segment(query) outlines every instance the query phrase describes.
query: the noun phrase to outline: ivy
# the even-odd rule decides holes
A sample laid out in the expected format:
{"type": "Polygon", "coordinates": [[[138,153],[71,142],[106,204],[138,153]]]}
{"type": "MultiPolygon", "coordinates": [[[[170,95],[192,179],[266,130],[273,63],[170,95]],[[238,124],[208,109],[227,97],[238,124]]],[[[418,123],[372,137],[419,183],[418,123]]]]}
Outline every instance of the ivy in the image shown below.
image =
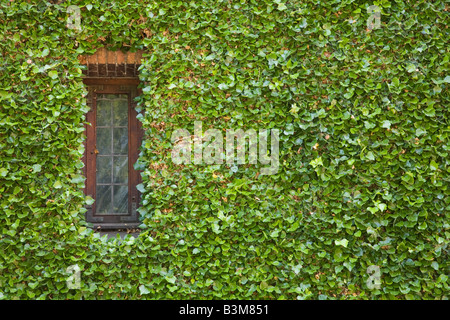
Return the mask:
{"type": "Polygon", "coordinates": [[[42,1],[37,4],[25,0],[0,3],[0,270],[0,299],[323,299],[448,299],[449,173],[449,87],[448,5],[443,1],[374,1],[380,9],[380,28],[368,29],[369,4],[358,1],[139,1],[42,1]],[[142,170],[141,235],[124,239],[100,237],[84,223],[85,204],[92,204],[93,198],[84,198],[82,168],[85,115],[87,111],[80,56],[90,54],[102,46],[114,50],[146,50],[140,72],[142,94],[138,99],[138,112],[146,134],[136,167],[142,170]],[[279,169],[274,175],[260,175],[263,164],[176,164],[171,160],[172,134],[179,127],[194,133],[194,121],[202,121],[203,130],[252,129],[279,129],[279,169]],[[67,28],[67,8],[72,4],[81,9],[81,30],[67,28]],[[80,267],[81,282],[77,288],[67,286],[68,266],[80,267]],[[379,287],[370,285],[373,266],[379,267],[379,287]]]}

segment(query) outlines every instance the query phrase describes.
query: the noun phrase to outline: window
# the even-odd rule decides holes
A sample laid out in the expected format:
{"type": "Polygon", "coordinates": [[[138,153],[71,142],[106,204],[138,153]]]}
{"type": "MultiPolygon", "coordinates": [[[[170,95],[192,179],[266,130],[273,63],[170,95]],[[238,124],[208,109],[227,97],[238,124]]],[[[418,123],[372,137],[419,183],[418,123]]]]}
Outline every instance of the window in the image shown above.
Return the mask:
{"type": "Polygon", "coordinates": [[[85,130],[86,138],[85,142],[84,167],[86,179],[85,188],[85,194],[91,196],[95,201],[92,205],[87,206],[86,221],[94,224],[94,228],[109,229],[134,228],[139,225],[137,209],[140,199],[140,195],[136,187],[141,181],[140,173],[133,168],[137,160],[142,137],[142,130],[136,116],[134,99],[138,93],[137,85],[139,81],[134,79],[85,78],[84,82],[87,86],[88,92],[87,102],[90,108],[85,120],[92,125],[86,125],[85,130]]]}

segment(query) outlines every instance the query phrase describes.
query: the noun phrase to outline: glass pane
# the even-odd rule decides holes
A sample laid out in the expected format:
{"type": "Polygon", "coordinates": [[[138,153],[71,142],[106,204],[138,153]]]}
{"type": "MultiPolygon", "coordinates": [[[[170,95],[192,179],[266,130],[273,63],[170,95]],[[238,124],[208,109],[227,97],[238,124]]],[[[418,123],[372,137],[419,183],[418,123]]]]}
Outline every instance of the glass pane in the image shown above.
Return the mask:
{"type": "Polygon", "coordinates": [[[97,126],[111,126],[112,120],[111,110],[111,106],[110,101],[106,100],[97,100],[97,126]]]}
{"type": "Polygon", "coordinates": [[[113,182],[116,183],[120,183],[127,184],[128,182],[128,157],[124,156],[118,156],[114,157],[114,165],[113,182]]]}
{"type": "Polygon", "coordinates": [[[106,156],[98,156],[96,165],[97,169],[97,183],[111,183],[112,178],[111,175],[112,169],[111,171],[112,161],[112,157],[106,156]]]}
{"type": "Polygon", "coordinates": [[[97,149],[100,155],[107,155],[112,153],[111,147],[112,147],[111,143],[112,137],[111,132],[112,134],[112,129],[110,128],[97,128],[97,139],[96,143],[97,149]]]}
{"type": "Polygon", "coordinates": [[[128,103],[128,95],[124,94],[97,94],[97,114],[96,145],[98,152],[96,162],[97,171],[96,202],[96,214],[104,215],[107,214],[128,214],[128,112],[129,108],[128,103]]]}
{"type": "Polygon", "coordinates": [[[127,126],[128,124],[128,100],[126,99],[118,99],[112,102],[113,110],[113,116],[114,126],[127,126]]]}
{"type": "Polygon", "coordinates": [[[128,213],[128,186],[114,186],[114,213],[128,213]]]}
{"type": "Polygon", "coordinates": [[[111,213],[111,186],[109,186],[97,185],[96,190],[96,213],[99,214],[106,214],[111,213]]]}
{"type": "Polygon", "coordinates": [[[114,135],[113,150],[114,154],[123,154],[127,155],[128,153],[128,128],[114,128],[114,135]]]}

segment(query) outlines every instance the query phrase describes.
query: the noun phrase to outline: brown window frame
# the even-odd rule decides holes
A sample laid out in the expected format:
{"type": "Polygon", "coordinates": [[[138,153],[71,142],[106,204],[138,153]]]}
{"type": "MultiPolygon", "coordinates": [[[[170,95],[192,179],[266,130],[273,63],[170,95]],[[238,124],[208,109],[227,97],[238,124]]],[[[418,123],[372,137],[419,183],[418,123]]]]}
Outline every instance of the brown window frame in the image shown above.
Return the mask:
{"type": "Polygon", "coordinates": [[[97,152],[96,143],[96,100],[97,94],[127,94],[129,98],[128,105],[128,215],[122,215],[113,214],[109,215],[96,215],[96,203],[86,206],[86,222],[91,223],[95,229],[124,229],[135,228],[139,226],[139,214],[137,211],[140,201],[141,195],[136,186],[142,182],[141,178],[140,171],[134,169],[134,165],[138,159],[143,133],[141,123],[137,118],[136,103],[134,98],[138,96],[141,92],[138,88],[139,80],[135,79],[126,79],[120,78],[116,79],[106,78],[85,78],[84,83],[88,88],[87,104],[90,108],[86,115],[86,122],[91,124],[85,126],[85,150],[83,158],[84,166],[85,185],[84,192],[86,196],[91,196],[95,201],[96,197],[96,157],[97,152]]]}

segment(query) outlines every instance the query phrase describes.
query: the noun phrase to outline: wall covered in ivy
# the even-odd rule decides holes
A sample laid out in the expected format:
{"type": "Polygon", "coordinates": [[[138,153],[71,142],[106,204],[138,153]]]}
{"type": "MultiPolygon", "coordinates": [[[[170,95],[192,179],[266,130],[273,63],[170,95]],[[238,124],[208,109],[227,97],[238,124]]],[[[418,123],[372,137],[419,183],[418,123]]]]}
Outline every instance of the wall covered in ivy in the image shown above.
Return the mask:
{"type": "Polygon", "coordinates": [[[409,299],[443,299],[448,297],[449,177],[449,6],[443,1],[301,1],[297,0],[101,1],[5,1],[0,2],[0,299],[409,299]],[[138,99],[138,112],[146,133],[135,168],[142,170],[141,235],[118,240],[98,237],[84,221],[83,132],[87,108],[79,56],[91,54],[102,46],[112,50],[145,50],[140,71],[142,94],[138,99]],[[201,121],[203,132],[209,129],[279,130],[279,168],[274,174],[262,175],[263,164],[175,164],[171,157],[173,131],[180,128],[194,132],[194,121],[201,121]],[[76,288],[67,284],[75,265],[79,268],[80,283],[76,288]]]}

